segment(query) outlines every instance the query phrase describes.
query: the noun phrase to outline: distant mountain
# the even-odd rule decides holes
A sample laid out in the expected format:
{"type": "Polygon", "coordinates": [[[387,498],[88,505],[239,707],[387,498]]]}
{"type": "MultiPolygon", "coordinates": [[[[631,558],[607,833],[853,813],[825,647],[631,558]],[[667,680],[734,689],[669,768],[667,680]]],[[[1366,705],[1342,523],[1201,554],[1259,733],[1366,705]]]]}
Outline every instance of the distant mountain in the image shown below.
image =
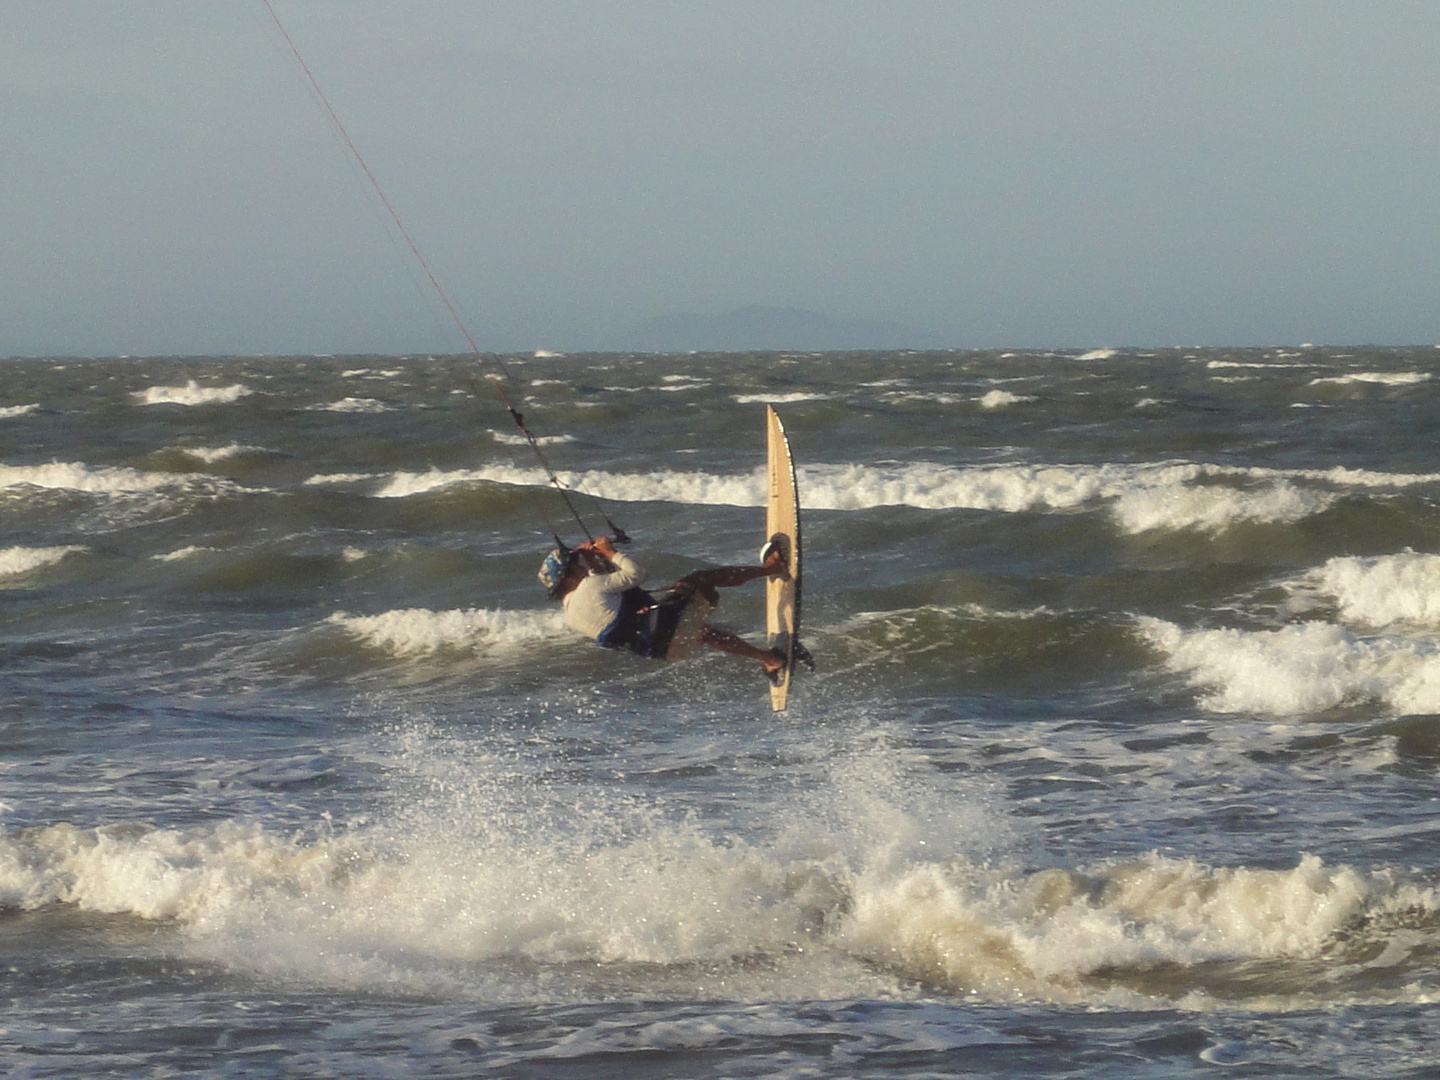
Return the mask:
{"type": "Polygon", "coordinates": [[[913,328],[898,323],[835,317],[802,309],[759,306],[747,306],[717,315],[678,313],[651,319],[632,328],[622,337],[621,348],[649,352],[885,349],[911,347],[920,344],[921,334],[913,328]]]}

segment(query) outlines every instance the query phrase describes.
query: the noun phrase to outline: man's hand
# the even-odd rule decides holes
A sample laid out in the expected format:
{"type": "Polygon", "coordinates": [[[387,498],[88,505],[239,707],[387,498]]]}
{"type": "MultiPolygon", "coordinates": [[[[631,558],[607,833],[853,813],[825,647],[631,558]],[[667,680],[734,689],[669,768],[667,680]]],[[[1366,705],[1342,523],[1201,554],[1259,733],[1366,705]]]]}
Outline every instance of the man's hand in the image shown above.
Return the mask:
{"type": "Polygon", "coordinates": [[[574,550],[580,553],[581,559],[590,570],[599,573],[610,573],[616,570],[611,558],[616,555],[616,550],[610,538],[602,536],[595,539],[586,541],[576,546],[574,550]]]}

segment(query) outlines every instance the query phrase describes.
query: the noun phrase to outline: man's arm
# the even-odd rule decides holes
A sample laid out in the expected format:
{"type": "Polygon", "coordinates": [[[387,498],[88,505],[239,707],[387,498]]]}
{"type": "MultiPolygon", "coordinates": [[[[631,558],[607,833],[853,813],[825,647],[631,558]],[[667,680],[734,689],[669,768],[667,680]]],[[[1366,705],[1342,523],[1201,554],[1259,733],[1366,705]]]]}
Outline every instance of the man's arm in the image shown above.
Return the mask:
{"type": "Polygon", "coordinates": [[[576,548],[597,580],[597,584],[604,592],[619,592],[640,584],[646,576],[643,568],[628,556],[618,552],[610,538],[603,536],[580,545],[576,548]]]}

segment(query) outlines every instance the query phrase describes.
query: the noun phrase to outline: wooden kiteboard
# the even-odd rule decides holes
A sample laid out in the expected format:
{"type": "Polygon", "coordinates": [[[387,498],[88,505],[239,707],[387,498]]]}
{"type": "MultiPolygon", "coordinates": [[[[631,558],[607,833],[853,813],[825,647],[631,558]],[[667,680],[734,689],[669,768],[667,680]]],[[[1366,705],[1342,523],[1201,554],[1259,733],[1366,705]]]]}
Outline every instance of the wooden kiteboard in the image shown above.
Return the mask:
{"type": "Polygon", "coordinates": [[[787,664],[778,683],[771,686],[770,692],[773,711],[784,711],[797,659],[807,655],[799,643],[801,604],[801,541],[798,492],[793,461],[784,429],[772,406],[766,405],[766,416],[768,456],[768,487],[765,540],[781,536],[788,557],[789,581],[767,578],[766,592],[768,646],[783,653],[787,658],[787,664]]]}

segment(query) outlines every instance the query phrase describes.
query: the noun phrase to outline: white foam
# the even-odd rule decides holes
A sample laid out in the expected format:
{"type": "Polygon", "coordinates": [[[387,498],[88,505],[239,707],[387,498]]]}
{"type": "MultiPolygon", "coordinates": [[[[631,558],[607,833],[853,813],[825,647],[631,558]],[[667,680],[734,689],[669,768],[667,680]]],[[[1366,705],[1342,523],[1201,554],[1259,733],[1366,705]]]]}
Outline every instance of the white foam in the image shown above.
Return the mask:
{"type": "MultiPolygon", "coordinates": [[[[990,465],[959,467],[924,462],[888,465],[812,465],[799,469],[807,507],[819,510],[862,510],[895,504],[933,510],[968,509],[1008,512],[1064,511],[1112,500],[1119,527],[1133,533],[1162,528],[1219,530],[1234,522],[1292,522],[1330,507],[1339,494],[1330,488],[1402,487],[1440,482],[1440,474],[1389,474],[1350,470],[1264,470],[1179,462],[1135,465],[990,465]],[[1239,480],[1241,487],[1217,484],[1215,480],[1239,480]],[[1295,481],[1327,485],[1323,488],[1299,487],[1295,481]]],[[[762,473],[723,475],[665,470],[640,475],[597,471],[559,473],[562,484],[611,500],[672,502],[684,504],[762,506],[766,487],[762,473]]],[[[481,482],[544,487],[549,478],[538,469],[496,465],[478,469],[397,473],[384,480],[373,494],[386,498],[409,497],[457,484],[481,482]]],[[[363,475],[315,476],[306,483],[339,483],[364,479],[363,475]]]]}
{"type": "Polygon", "coordinates": [[[226,446],[214,448],[192,447],[184,447],[176,448],[181,453],[207,464],[213,464],[230,459],[237,456],[250,453],[267,453],[264,447],[232,443],[226,446]]]}
{"type": "Polygon", "coordinates": [[[1342,376],[1315,378],[1309,385],[1334,384],[1350,384],[1409,385],[1430,381],[1433,377],[1431,373],[1423,372],[1360,372],[1342,376]]]}
{"type": "MultiPolygon", "coordinates": [[[[522,959],[543,970],[530,994],[550,1001],[599,964],[633,972],[635,996],[837,998],[894,996],[905,979],[981,1000],[1152,1007],[1166,1003],[1109,981],[1114,973],[1232,961],[1303,961],[1323,956],[1349,930],[1372,919],[1377,943],[1404,939],[1440,911],[1434,891],[1305,855],[1290,869],[1215,867],[1159,855],[1086,869],[1010,873],[959,853],[921,818],[880,796],[829,809],[769,843],[709,836],[698,824],[582,795],[548,810],[493,787],[497,763],[479,761],[432,776],[449,797],[444,806],[418,806],[409,829],[365,829],[307,837],[231,822],[185,829],[46,827],[0,837],[0,906],[32,910],[55,904],[175,922],[195,954],[232,966],[338,987],[453,991],[455,984],[485,994],[485,961],[522,959]]],[[[508,1003],[524,996],[517,973],[490,993],[508,1003]]],[[[982,821],[961,819],[934,824],[983,831],[982,821]]],[[[1404,991],[1381,990],[1379,1000],[1404,1000],[1404,991]]]]}
{"type": "Polygon", "coordinates": [[[303,484],[312,486],[335,485],[347,485],[370,481],[377,479],[377,474],[371,473],[333,473],[331,474],[317,474],[306,479],[303,484]]]}
{"type": "Polygon", "coordinates": [[[26,415],[38,410],[40,407],[39,403],[32,403],[23,405],[0,407],[0,419],[11,418],[26,415]]]}
{"type": "Polygon", "coordinates": [[[1322,622],[1292,624],[1275,630],[1249,631],[1230,628],[1187,630],[1166,621],[1144,617],[1138,623],[1145,638],[1164,655],[1169,669],[1186,675],[1191,684],[1203,692],[1199,703],[1209,711],[1297,716],[1365,702],[1379,703],[1401,713],[1440,713],[1440,643],[1397,635],[1360,636],[1340,626],[1322,622]]]}
{"type": "Polygon", "coordinates": [[[1117,355],[1118,350],[1113,348],[1099,348],[1076,356],[1075,359],[1083,361],[1103,360],[1112,358],[1117,355]]]}
{"type": "MultiPolygon", "coordinates": [[[[729,476],[663,471],[649,474],[619,474],[596,472],[559,474],[561,482],[572,488],[588,491],[603,498],[620,501],[668,501],[688,504],[754,506],[761,505],[765,483],[759,474],[729,476]]],[[[472,470],[444,471],[433,469],[425,473],[396,473],[374,493],[378,498],[399,498],[422,494],[457,484],[480,482],[525,486],[545,486],[549,480],[541,470],[501,465],[472,470]]]]}
{"type": "MultiPolygon", "coordinates": [[[[525,435],[498,431],[490,428],[489,433],[495,442],[506,445],[529,445],[525,435]]],[[[566,434],[546,436],[537,436],[534,441],[540,445],[553,445],[573,442],[577,441],[574,436],[566,434]]]]}
{"type": "Polygon", "coordinates": [[[805,392],[796,392],[786,393],[769,393],[734,395],[733,399],[736,403],[743,404],[765,403],[776,404],[794,403],[819,400],[828,400],[830,395],[821,393],[805,392]]]}
{"type": "Polygon", "coordinates": [[[1440,626],[1440,555],[1407,552],[1401,554],[1375,557],[1335,557],[1303,578],[1303,582],[1334,598],[1341,618],[1348,622],[1374,627],[1384,627],[1399,622],[1433,627],[1440,626]]]}
{"type": "Polygon", "coordinates": [[[29,485],[41,488],[73,490],[100,493],[118,493],[148,491],[185,482],[186,476],[162,472],[145,472],[125,467],[94,467],[79,463],[53,462],[45,465],[27,466],[12,466],[0,465],[0,489],[29,485]]]}
{"type": "Polygon", "coordinates": [[[893,391],[880,395],[881,400],[891,403],[920,402],[948,405],[965,403],[975,400],[966,395],[938,392],[900,391],[893,391]]]}
{"type": "Polygon", "coordinates": [[[197,554],[218,550],[213,547],[190,545],[167,553],[152,555],[151,559],[155,561],[167,562],[182,561],[197,554]]]}
{"type": "MultiPolygon", "coordinates": [[[[1231,368],[1268,370],[1269,369],[1282,369],[1307,368],[1314,366],[1306,364],[1295,364],[1253,361],[1249,362],[1217,360],[1211,360],[1205,365],[1209,369],[1224,369],[1231,368]]],[[[1280,353],[1281,356],[1299,354],[1288,354],[1280,353]]]]}
{"type": "Polygon", "coordinates": [[[0,549],[0,578],[22,575],[57,563],[72,553],[82,552],[88,550],[84,546],[68,545],[33,548],[18,546],[0,549]]]}
{"type": "Polygon", "coordinates": [[[1194,529],[1217,532],[1241,522],[1291,523],[1321,512],[1333,504],[1338,497],[1335,493],[1298,488],[1287,481],[1281,480],[1256,489],[1239,489],[1221,485],[1173,486],[1127,491],[1117,499],[1113,510],[1124,531],[1134,534],[1159,529],[1194,529]]]}
{"type": "Polygon", "coordinates": [[[517,611],[472,609],[443,611],[416,608],[389,611],[375,616],[359,616],[336,612],[326,621],[344,628],[369,646],[400,656],[424,655],[447,649],[465,648],[482,651],[512,649],[542,641],[569,637],[560,611],[517,611]]]}
{"type": "Polygon", "coordinates": [[[331,403],[307,406],[305,411],[325,411],[341,413],[376,414],[391,411],[393,407],[379,400],[368,398],[347,397],[331,403]]]}
{"type": "Polygon", "coordinates": [[[1018,395],[1012,392],[996,389],[992,389],[977,400],[984,409],[994,409],[1020,403],[1030,402],[1036,400],[1035,396],[1018,395]]]}
{"type": "Polygon", "coordinates": [[[201,387],[193,378],[183,386],[154,386],[133,395],[143,405],[172,404],[187,406],[232,403],[255,392],[242,384],[236,384],[226,387],[201,387]]]}

